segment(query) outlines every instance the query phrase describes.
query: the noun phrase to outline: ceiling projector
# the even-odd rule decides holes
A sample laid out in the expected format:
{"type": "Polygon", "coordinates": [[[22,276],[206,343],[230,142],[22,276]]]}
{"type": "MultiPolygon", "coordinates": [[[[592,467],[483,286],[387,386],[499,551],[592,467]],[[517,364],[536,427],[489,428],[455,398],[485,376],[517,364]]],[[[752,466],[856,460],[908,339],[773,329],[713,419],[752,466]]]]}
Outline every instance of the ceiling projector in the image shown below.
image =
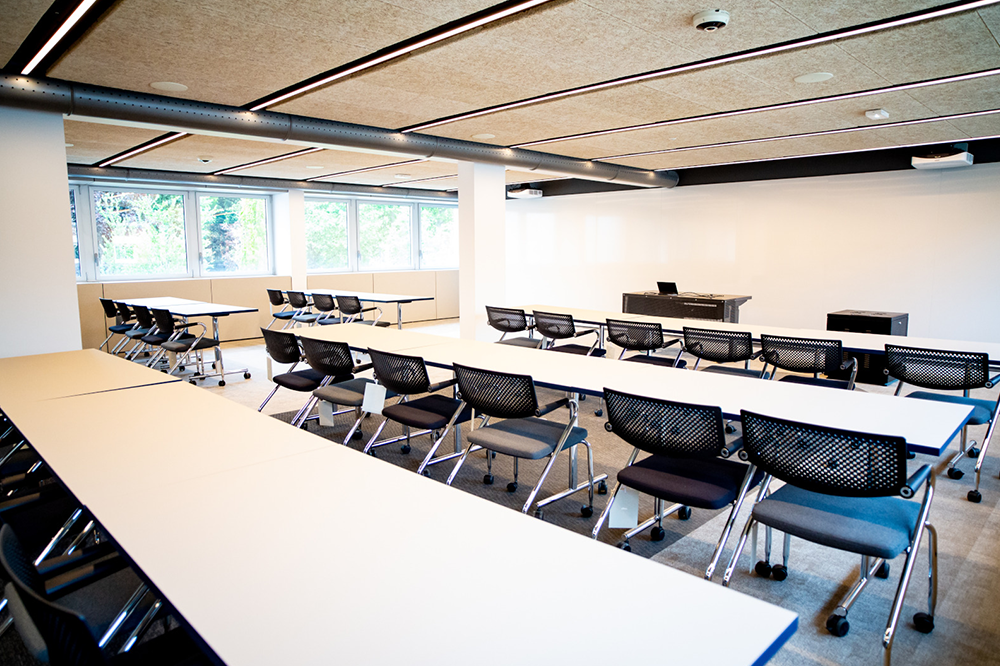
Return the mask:
{"type": "Polygon", "coordinates": [[[965,151],[940,154],[934,154],[923,156],[913,156],[911,159],[912,166],[917,169],[942,169],[972,166],[973,162],[973,154],[965,151]]]}
{"type": "Polygon", "coordinates": [[[540,189],[535,189],[524,187],[523,188],[511,189],[507,191],[507,195],[512,198],[526,199],[533,198],[538,198],[543,196],[543,191],[540,189]]]}

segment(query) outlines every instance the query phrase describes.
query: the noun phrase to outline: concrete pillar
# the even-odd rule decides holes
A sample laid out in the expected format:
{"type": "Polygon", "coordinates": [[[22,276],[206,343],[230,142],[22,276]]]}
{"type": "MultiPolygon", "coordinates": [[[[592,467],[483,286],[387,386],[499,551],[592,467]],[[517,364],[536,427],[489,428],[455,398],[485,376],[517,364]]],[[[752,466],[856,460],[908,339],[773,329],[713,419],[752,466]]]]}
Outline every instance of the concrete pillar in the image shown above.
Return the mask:
{"type": "Polygon", "coordinates": [[[505,305],[506,288],[505,225],[505,170],[503,166],[458,162],[459,188],[459,302],[460,334],[463,339],[475,339],[477,321],[485,321],[485,305],[505,305]]]}
{"type": "Polygon", "coordinates": [[[291,276],[292,290],[303,290],[307,288],[307,260],[305,231],[304,190],[290,190],[274,195],[274,232],[275,264],[276,274],[291,276]]]}
{"type": "Polygon", "coordinates": [[[63,120],[61,114],[0,107],[0,264],[0,300],[10,312],[0,318],[0,357],[6,357],[82,349],[80,317],[76,279],[63,120]]]}

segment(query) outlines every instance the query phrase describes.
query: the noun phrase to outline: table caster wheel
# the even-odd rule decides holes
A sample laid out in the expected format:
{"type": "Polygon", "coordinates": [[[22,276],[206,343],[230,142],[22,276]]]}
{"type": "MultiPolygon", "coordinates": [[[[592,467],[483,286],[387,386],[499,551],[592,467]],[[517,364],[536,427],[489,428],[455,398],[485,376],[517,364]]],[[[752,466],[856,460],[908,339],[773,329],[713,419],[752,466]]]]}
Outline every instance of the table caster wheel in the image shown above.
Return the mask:
{"type": "Polygon", "coordinates": [[[960,479],[964,476],[964,472],[956,467],[952,467],[947,470],[947,476],[952,479],[960,479]]]}
{"type": "Polygon", "coordinates": [[[608,488],[606,482],[603,480],[599,482],[597,489],[597,493],[601,495],[606,495],[608,492],[608,488]]]}
{"type": "Polygon", "coordinates": [[[976,447],[972,447],[966,451],[969,458],[978,458],[980,451],[980,449],[976,447]]]}
{"type": "Polygon", "coordinates": [[[665,531],[662,527],[658,526],[654,526],[650,533],[650,540],[655,542],[662,541],[665,537],[665,531]]]}
{"type": "Polygon", "coordinates": [[[980,503],[982,499],[981,493],[977,490],[970,490],[967,495],[968,501],[975,503],[980,503]]]}
{"type": "Polygon", "coordinates": [[[771,576],[774,580],[779,582],[783,581],[787,579],[788,573],[787,567],[783,565],[774,565],[771,569],[771,576]]]}
{"type": "Polygon", "coordinates": [[[244,379],[250,379],[251,377],[251,373],[247,372],[245,372],[244,375],[244,379]]]}
{"type": "Polygon", "coordinates": [[[772,568],[770,564],[764,561],[758,561],[754,568],[755,573],[759,576],[766,578],[770,577],[772,570],[772,568]]]}
{"type": "Polygon", "coordinates": [[[589,505],[585,505],[581,507],[581,513],[582,517],[587,518],[591,517],[593,514],[593,507],[589,505]]]}
{"type": "Polygon", "coordinates": [[[846,618],[838,615],[830,615],[826,622],[826,629],[833,635],[839,637],[846,636],[849,630],[849,623],[846,618]]]}
{"type": "Polygon", "coordinates": [[[512,493],[516,491],[518,487],[518,486],[517,482],[511,482],[507,484],[506,488],[508,492],[512,493]]]}
{"type": "Polygon", "coordinates": [[[628,541],[624,541],[617,544],[616,544],[618,548],[624,551],[629,552],[632,550],[630,545],[628,541]]]}
{"type": "Polygon", "coordinates": [[[491,474],[486,474],[483,478],[483,483],[487,485],[492,485],[494,482],[494,476],[491,474]]]}
{"type": "Polygon", "coordinates": [[[692,511],[690,507],[686,506],[683,506],[678,510],[677,515],[680,520],[687,520],[692,516],[692,511]]]}
{"type": "Polygon", "coordinates": [[[227,383],[223,380],[221,380],[217,383],[220,387],[224,387],[226,384],[227,383]]]}
{"type": "Polygon", "coordinates": [[[914,627],[921,633],[928,634],[932,632],[934,628],[934,621],[933,616],[922,612],[918,612],[913,617],[914,627]]]}
{"type": "Polygon", "coordinates": [[[879,569],[876,571],[875,576],[881,579],[888,579],[890,572],[890,566],[887,562],[883,562],[879,569]]]}
{"type": "Polygon", "coordinates": [[[409,454],[411,451],[411,446],[408,444],[404,444],[400,446],[400,452],[404,454],[409,454]]]}

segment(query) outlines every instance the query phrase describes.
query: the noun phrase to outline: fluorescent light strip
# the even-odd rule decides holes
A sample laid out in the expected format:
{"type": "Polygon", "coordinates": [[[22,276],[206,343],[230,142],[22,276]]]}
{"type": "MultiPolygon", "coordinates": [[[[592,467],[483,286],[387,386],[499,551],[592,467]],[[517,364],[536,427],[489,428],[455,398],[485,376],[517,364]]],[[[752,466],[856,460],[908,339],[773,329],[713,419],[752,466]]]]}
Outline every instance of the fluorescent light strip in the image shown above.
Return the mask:
{"type": "Polygon", "coordinates": [[[860,26],[856,28],[821,34],[811,38],[805,38],[678,66],[666,68],[556,92],[499,105],[406,128],[400,131],[405,133],[421,131],[446,124],[531,105],[641,81],[723,65],[853,37],[943,17],[996,4],[999,0],[975,0],[961,4],[951,4],[938,9],[909,15],[893,20],[860,26]]]}
{"type": "Polygon", "coordinates": [[[140,146],[132,150],[117,156],[111,158],[98,164],[98,167],[105,167],[135,156],[147,151],[188,135],[190,133],[184,132],[177,132],[169,135],[159,140],[147,145],[140,146]]]}
{"type": "Polygon", "coordinates": [[[428,161],[429,157],[405,161],[363,168],[319,176],[313,178],[307,179],[307,182],[319,181],[324,179],[356,174],[386,169],[428,161]]]}
{"type": "Polygon", "coordinates": [[[251,112],[261,110],[342,78],[384,63],[428,46],[464,33],[476,28],[551,1],[552,0],[526,0],[526,1],[468,23],[389,52],[382,55],[298,88],[278,97],[260,103],[250,108],[251,112]]]}
{"type": "Polygon", "coordinates": [[[843,94],[731,111],[707,114],[702,115],[584,133],[517,144],[511,147],[522,148],[565,141],[591,138],[632,131],[652,129],[698,121],[713,120],[734,117],[755,113],[782,110],[816,104],[840,101],[882,94],[886,94],[933,86],[973,80],[1000,74],[1000,68],[959,75],[843,94]]]}
{"type": "Polygon", "coordinates": [[[813,132],[762,138],[683,147],[604,157],[597,159],[604,160],[624,159],[653,155],[668,154],[696,150],[754,144],[840,134],[879,129],[894,128],[992,115],[1000,114],[1000,109],[958,114],[875,125],[836,129],[813,132]]]}
{"type": "Polygon", "coordinates": [[[21,75],[29,75],[38,65],[79,21],[98,0],[84,0],[69,16],[40,50],[21,71],[21,75]]]}
{"type": "Polygon", "coordinates": [[[324,150],[324,148],[314,147],[298,151],[237,166],[217,171],[212,173],[213,176],[224,175],[237,171],[247,169],[296,157],[317,152],[324,150]]]}

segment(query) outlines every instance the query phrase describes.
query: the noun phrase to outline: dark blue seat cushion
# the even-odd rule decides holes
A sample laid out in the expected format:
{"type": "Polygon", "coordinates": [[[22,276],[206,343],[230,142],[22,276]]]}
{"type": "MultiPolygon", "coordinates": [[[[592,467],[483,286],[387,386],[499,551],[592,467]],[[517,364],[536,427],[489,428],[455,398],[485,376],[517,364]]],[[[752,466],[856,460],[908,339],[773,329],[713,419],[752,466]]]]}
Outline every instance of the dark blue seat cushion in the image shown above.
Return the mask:
{"type": "Polygon", "coordinates": [[[796,375],[788,375],[778,380],[781,381],[805,385],[817,386],[830,388],[843,389],[848,389],[848,380],[836,380],[832,379],[818,378],[796,375]]]}
{"type": "Polygon", "coordinates": [[[281,320],[287,320],[293,318],[298,313],[294,310],[272,313],[272,317],[281,320]]]}
{"type": "MultiPolygon", "coordinates": [[[[617,475],[619,483],[666,501],[707,509],[718,509],[733,502],[736,498],[749,466],[741,462],[719,458],[702,459],[688,458],[674,458],[656,455],[652,455],[622,470],[617,475]]],[[[754,486],[764,475],[758,471],[753,481],[754,486]]]]}
{"type": "Polygon", "coordinates": [[[679,369],[686,368],[687,364],[686,360],[680,359],[675,367],[674,363],[675,359],[661,356],[648,356],[644,355],[635,355],[622,360],[632,362],[653,365],[664,367],[673,367],[679,369]]]}
{"type": "Polygon", "coordinates": [[[183,337],[175,341],[164,342],[161,346],[168,351],[177,352],[184,352],[190,350],[201,350],[217,346],[220,342],[211,337],[204,337],[194,342],[196,338],[190,337],[183,337]]]}
{"type": "MultiPolygon", "coordinates": [[[[587,355],[590,350],[589,346],[574,344],[567,344],[549,348],[548,350],[579,355],[587,355]]],[[[592,352],[588,355],[596,357],[603,357],[606,353],[605,349],[594,348],[592,352]]]]}
{"type": "MultiPolygon", "coordinates": [[[[383,415],[392,420],[411,427],[433,430],[443,428],[449,421],[461,402],[441,395],[433,394],[418,399],[385,407],[382,411],[383,415]]],[[[471,417],[472,412],[471,408],[466,404],[455,423],[462,423],[468,421],[471,417]]]]}
{"type": "Polygon", "coordinates": [[[313,391],[320,387],[325,375],[310,368],[309,369],[280,374],[273,377],[273,381],[280,386],[293,390],[302,392],[309,391],[313,391]]]}
{"type": "Polygon", "coordinates": [[[929,391],[915,391],[908,394],[907,397],[973,406],[973,411],[968,423],[971,425],[980,425],[988,423],[992,420],[993,415],[996,405],[995,401],[971,398],[967,398],[963,396],[928,392],[929,391]]]}
{"type": "MultiPolygon", "coordinates": [[[[713,365],[700,369],[704,372],[752,378],[761,378],[760,370],[749,369],[744,367],[740,367],[719,365],[713,365]]],[[[765,373],[763,379],[768,379],[771,373],[765,373]]]]}
{"type": "Polygon", "coordinates": [[[108,330],[111,332],[120,334],[132,330],[134,324],[119,324],[108,327],[108,330]]]}

